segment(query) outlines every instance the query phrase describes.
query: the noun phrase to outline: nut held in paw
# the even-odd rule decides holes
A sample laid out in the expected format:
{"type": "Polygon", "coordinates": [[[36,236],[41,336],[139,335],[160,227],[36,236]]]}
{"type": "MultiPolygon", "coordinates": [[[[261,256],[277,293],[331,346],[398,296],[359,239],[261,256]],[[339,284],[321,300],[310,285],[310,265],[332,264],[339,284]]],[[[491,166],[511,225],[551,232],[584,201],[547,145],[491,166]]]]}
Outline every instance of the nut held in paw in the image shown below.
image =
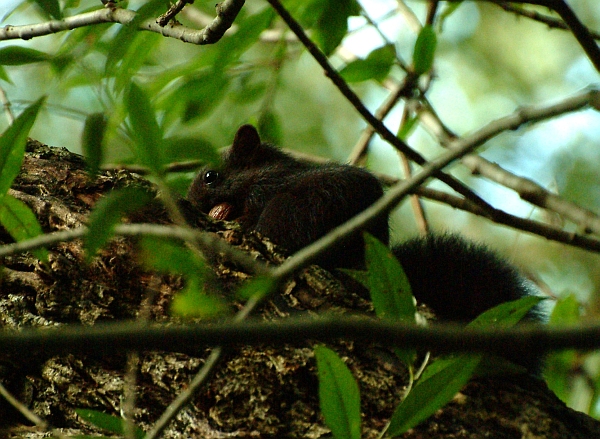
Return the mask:
{"type": "Polygon", "coordinates": [[[231,219],[230,217],[233,211],[233,206],[227,202],[223,202],[214,206],[209,212],[208,215],[214,219],[223,220],[231,219]]]}

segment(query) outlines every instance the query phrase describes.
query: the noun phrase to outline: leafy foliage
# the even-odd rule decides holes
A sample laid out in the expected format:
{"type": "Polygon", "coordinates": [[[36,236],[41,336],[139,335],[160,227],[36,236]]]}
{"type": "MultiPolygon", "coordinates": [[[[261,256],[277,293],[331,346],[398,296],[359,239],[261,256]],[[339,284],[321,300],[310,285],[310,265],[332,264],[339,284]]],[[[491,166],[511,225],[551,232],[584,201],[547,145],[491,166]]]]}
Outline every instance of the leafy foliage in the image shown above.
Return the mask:
{"type": "Polygon", "coordinates": [[[177,243],[170,240],[146,237],[142,242],[142,260],[149,269],[164,273],[174,273],[183,276],[186,282],[185,286],[172,301],[171,311],[177,315],[188,318],[200,317],[209,318],[222,315],[227,312],[229,306],[215,295],[208,294],[204,289],[212,278],[208,268],[198,254],[181,243],[177,243]]]}
{"type": "Polygon", "coordinates": [[[350,63],[343,68],[340,72],[341,76],[348,82],[358,82],[373,79],[377,81],[382,81],[387,77],[392,66],[396,60],[395,48],[391,45],[385,45],[374,50],[363,60],[357,60],[350,63]]]}
{"type": "MultiPolygon", "coordinates": [[[[34,214],[27,205],[8,194],[9,189],[20,170],[24,155],[27,136],[44,101],[43,97],[26,109],[0,137],[0,223],[16,241],[21,241],[42,234],[42,230],[34,214]]],[[[33,252],[39,259],[47,261],[47,250],[39,249],[33,252]]]]}
{"type": "Polygon", "coordinates": [[[358,385],[348,368],[335,352],[323,346],[317,346],[315,352],[319,376],[319,397],[322,412],[326,422],[332,432],[334,439],[357,439],[361,438],[360,421],[360,398],[358,385]]]}
{"type": "MultiPolygon", "coordinates": [[[[470,379],[481,362],[481,355],[457,355],[438,359],[427,367],[417,383],[397,407],[385,431],[386,435],[393,437],[398,436],[422,422],[450,401],[470,379]]],[[[368,288],[378,317],[415,323],[415,315],[416,309],[408,281],[401,267],[389,249],[370,235],[366,235],[366,252],[367,272],[347,272],[368,288]]],[[[319,364],[319,375],[320,389],[326,389],[325,394],[321,393],[321,405],[324,416],[335,437],[343,433],[350,438],[349,427],[360,420],[360,415],[346,406],[359,399],[349,381],[347,368],[334,352],[327,350],[327,357],[337,372],[330,371],[319,364]],[[334,427],[329,419],[336,419],[341,424],[334,427]],[[334,373],[340,374],[338,379],[331,378],[334,373]],[[344,387],[337,380],[345,382],[344,387]]],[[[515,326],[535,306],[545,299],[538,297],[525,297],[518,300],[501,304],[483,313],[470,323],[469,327],[515,326]]],[[[414,353],[401,352],[396,353],[410,367],[414,353]]],[[[314,349],[318,362],[324,362],[319,359],[318,349],[314,349]]]]}
{"type": "MultiPolygon", "coordinates": [[[[95,410],[83,409],[76,409],[75,412],[81,417],[90,423],[102,429],[116,434],[123,435],[126,431],[124,426],[125,420],[121,418],[103,413],[95,410]]],[[[137,439],[141,439],[145,437],[145,432],[137,427],[134,427],[134,437],[137,439]]]]}
{"type": "Polygon", "coordinates": [[[445,360],[443,367],[437,367],[436,372],[423,377],[398,407],[392,417],[386,433],[392,437],[399,435],[426,419],[449,402],[468,381],[471,377],[480,360],[479,356],[467,357],[461,357],[445,360]]]}
{"type": "Polygon", "coordinates": [[[107,197],[102,199],[96,204],[94,209],[90,215],[88,224],[89,232],[86,236],[84,242],[87,253],[88,261],[107,241],[111,236],[115,226],[126,214],[135,212],[147,204],[152,200],[153,195],[141,188],[130,187],[111,192],[107,197]]]}

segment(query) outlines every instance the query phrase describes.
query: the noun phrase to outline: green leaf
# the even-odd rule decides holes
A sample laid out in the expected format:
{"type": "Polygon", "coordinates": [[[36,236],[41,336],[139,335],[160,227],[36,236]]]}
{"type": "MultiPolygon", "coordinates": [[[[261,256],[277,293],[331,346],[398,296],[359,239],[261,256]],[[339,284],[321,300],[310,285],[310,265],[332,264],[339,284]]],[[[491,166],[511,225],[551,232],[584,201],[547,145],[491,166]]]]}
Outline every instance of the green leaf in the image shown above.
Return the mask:
{"type": "MultiPolygon", "coordinates": [[[[402,321],[412,323],[416,322],[416,306],[408,279],[402,267],[388,247],[369,234],[365,234],[365,256],[367,271],[342,270],[369,290],[376,314],[380,318],[402,321]]],[[[402,361],[408,365],[412,364],[415,356],[415,350],[400,350],[396,349],[395,353],[402,361]]]]}
{"type": "MultiPolygon", "coordinates": [[[[42,234],[42,229],[36,217],[29,207],[21,201],[5,193],[0,199],[0,222],[2,225],[15,241],[21,241],[33,238],[42,234]]],[[[31,251],[37,258],[43,261],[48,261],[48,253],[46,249],[41,248],[31,251]]]]}
{"type": "Polygon", "coordinates": [[[34,0],[35,2],[42,10],[46,15],[55,19],[59,20],[63,18],[62,14],[58,0],[34,0]]]}
{"type": "Polygon", "coordinates": [[[480,356],[461,356],[448,360],[442,360],[441,367],[433,367],[437,372],[422,377],[406,398],[397,408],[392,416],[387,432],[388,437],[398,436],[417,425],[452,400],[455,396],[469,380],[480,361],[480,356]]]}
{"type": "Polygon", "coordinates": [[[2,80],[10,84],[14,84],[13,83],[10,78],[6,72],[6,70],[0,64],[0,80],[2,80]]]}
{"type": "Polygon", "coordinates": [[[223,299],[203,293],[201,283],[201,278],[194,276],[186,278],[186,286],[174,298],[171,305],[171,312],[185,318],[212,318],[221,316],[229,311],[229,308],[223,299]]]}
{"type": "Polygon", "coordinates": [[[408,279],[401,266],[389,248],[371,235],[365,234],[368,288],[378,317],[395,320],[411,322],[415,322],[416,307],[408,279]]]}
{"type": "Polygon", "coordinates": [[[331,54],[339,45],[347,33],[348,29],[347,23],[349,17],[359,15],[361,10],[359,4],[354,0],[300,0],[292,3],[291,7],[294,15],[306,29],[312,29],[312,37],[317,44],[323,51],[327,55],[331,54]]]}
{"type": "Polygon", "coordinates": [[[63,55],[61,56],[55,56],[50,59],[49,62],[54,71],[60,75],[75,61],[74,57],[70,55],[63,55]]]}
{"type": "Polygon", "coordinates": [[[432,26],[428,25],[422,28],[417,38],[414,49],[413,60],[414,73],[418,75],[424,74],[430,70],[433,64],[435,52],[437,44],[437,38],[434,30],[432,26]]]}
{"type": "Polygon", "coordinates": [[[348,368],[335,352],[323,346],[316,346],[315,351],[319,382],[319,397],[321,410],[326,423],[331,430],[334,438],[339,439],[361,439],[361,420],[359,387],[348,368]]]}
{"type": "MultiPolygon", "coordinates": [[[[139,27],[144,20],[159,15],[164,9],[166,4],[164,0],[152,0],[142,5],[136,12],[135,18],[129,23],[123,26],[113,38],[106,60],[105,69],[110,76],[113,72],[117,73],[116,68],[118,63],[125,58],[135,40],[139,38],[143,39],[146,37],[140,32],[139,27]]],[[[146,52],[147,56],[151,52],[146,52]]]]}
{"type": "Polygon", "coordinates": [[[215,147],[208,141],[199,137],[184,137],[175,136],[165,138],[163,142],[165,149],[164,153],[166,162],[172,162],[196,159],[200,160],[205,164],[216,166],[221,163],[221,156],[215,147]]]}
{"type": "MultiPolygon", "coordinates": [[[[236,23],[239,27],[233,36],[222,39],[214,48],[213,56],[215,57],[213,62],[205,65],[211,65],[216,69],[224,71],[226,66],[233,62],[239,62],[240,57],[248,48],[256,43],[263,31],[269,27],[276,15],[274,10],[268,7],[257,13],[249,16],[241,20],[236,20],[236,23]]],[[[204,61],[211,62],[210,57],[204,61]]]]}
{"type": "Polygon", "coordinates": [[[46,61],[50,60],[52,57],[46,53],[33,49],[17,46],[8,46],[0,50],[0,65],[21,65],[46,61]]]}
{"type": "Polygon", "coordinates": [[[201,260],[184,245],[180,242],[154,237],[144,237],[141,241],[141,258],[144,265],[150,269],[164,273],[175,273],[183,275],[198,276],[203,276],[207,273],[207,269],[203,261],[201,260]]]}
{"type": "Polygon", "coordinates": [[[264,276],[260,276],[244,283],[237,291],[237,296],[242,299],[247,300],[252,298],[256,298],[260,299],[269,295],[273,290],[276,285],[275,280],[271,277],[264,276]]]}
{"type": "Polygon", "coordinates": [[[119,93],[127,88],[131,81],[131,78],[135,76],[142,67],[150,63],[149,58],[156,52],[162,37],[155,33],[137,31],[139,33],[129,46],[118,67],[114,72],[115,79],[114,88],[117,93],[119,93]]]}
{"type": "Polygon", "coordinates": [[[277,145],[282,144],[283,136],[280,118],[278,116],[274,111],[267,109],[260,114],[257,127],[261,138],[263,141],[277,145]]]}
{"type": "Polygon", "coordinates": [[[46,98],[42,98],[25,109],[7,130],[0,137],[0,196],[6,194],[20,170],[24,155],[28,135],[30,130],[45,99],[46,98]]]}
{"type": "Polygon", "coordinates": [[[95,113],[89,115],[86,119],[82,135],[82,149],[86,157],[86,161],[89,172],[93,175],[97,175],[102,159],[102,146],[107,125],[107,121],[105,115],[102,113],[95,113]]]}
{"type": "Polygon", "coordinates": [[[396,59],[395,46],[391,45],[385,45],[372,51],[365,59],[359,59],[348,64],[340,72],[341,76],[348,82],[359,82],[373,79],[377,81],[383,81],[388,75],[390,70],[396,59]]]}
{"type": "Polygon", "coordinates": [[[120,220],[122,216],[135,211],[150,202],[153,198],[152,194],[140,188],[132,187],[122,189],[110,192],[107,196],[99,200],[89,216],[88,225],[89,230],[84,239],[84,244],[88,261],[108,240],[112,234],[115,226],[120,220]]]}
{"type": "MultiPolygon", "coordinates": [[[[125,420],[117,416],[109,415],[99,411],[87,409],[75,409],[75,411],[81,418],[99,428],[121,435],[125,434],[125,420]]],[[[136,439],[143,439],[145,435],[144,431],[134,425],[134,435],[136,439]]]]}
{"type": "Polygon", "coordinates": [[[171,311],[183,317],[191,318],[196,317],[210,318],[224,314],[230,309],[225,302],[220,298],[208,295],[204,291],[203,285],[212,283],[211,272],[200,258],[181,242],[177,242],[167,239],[152,237],[144,237],[141,242],[141,258],[145,267],[159,272],[179,274],[185,276],[185,288],[175,296],[171,305],[171,311]]]}
{"type": "Polygon", "coordinates": [[[546,298],[535,296],[527,296],[516,300],[503,303],[483,313],[467,325],[469,327],[474,327],[489,326],[493,325],[505,327],[511,327],[520,322],[531,309],[546,298]]]}
{"type": "Polygon", "coordinates": [[[211,69],[200,72],[188,79],[176,92],[172,98],[174,102],[184,102],[184,109],[183,120],[187,122],[198,119],[210,113],[213,108],[223,100],[221,98],[225,96],[229,85],[229,79],[223,74],[223,70],[211,69]]]}
{"type": "Polygon", "coordinates": [[[407,140],[415,127],[416,129],[417,123],[420,121],[419,116],[415,115],[408,118],[402,125],[397,135],[397,137],[403,140],[407,140]]]}
{"type": "Polygon", "coordinates": [[[580,314],[581,306],[577,299],[576,295],[570,294],[565,297],[560,297],[557,301],[550,315],[548,323],[551,325],[563,326],[576,324],[580,322],[580,314]]]}
{"type": "MultiPolygon", "coordinates": [[[[519,323],[527,314],[530,310],[544,300],[546,300],[542,297],[532,296],[527,296],[520,299],[503,303],[483,313],[467,325],[467,327],[512,327],[519,323]]],[[[520,365],[500,356],[493,355],[491,356],[487,355],[482,357],[479,367],[477,369],[476,374],[482,376],[499,375],[507,375],[523,373],[527,371],[525,367],[520,365]]]]}
{"type": "MultiPolygon", "coordinates": [[[[580,354],[573,350],[566,350],[549,354],[545,360],[543,376],[550,389],[563,401],[568,402],[571,396],[572,390],[572,374],[575,361],[580,362],[580,354]]],[[[566,326],[580,323],[581,317],[581,306],[577,299],[576,295],[572,294],[559,298],[556,303],[549,318],[549,325],[560,326],[566,326]]]]}
{"type": "Polygon", "coordinates": [[[154,110],[148,98],[142,89],[134,82],[132,82],[125,102],[131,126],[131,133],[136,147],[136,151],[141,162],[159,176],[162,172],[162,146],[163,140],[162,133],[155,118],[154,110]]]}

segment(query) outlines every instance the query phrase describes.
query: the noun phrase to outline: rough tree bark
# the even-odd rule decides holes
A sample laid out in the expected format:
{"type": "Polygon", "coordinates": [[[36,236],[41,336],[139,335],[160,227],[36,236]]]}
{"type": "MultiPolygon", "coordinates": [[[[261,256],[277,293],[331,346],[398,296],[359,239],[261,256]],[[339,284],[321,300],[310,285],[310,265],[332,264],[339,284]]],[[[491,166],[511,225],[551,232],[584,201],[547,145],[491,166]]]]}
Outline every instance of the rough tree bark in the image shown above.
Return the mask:
{"type": "MultiPolygon", "coordinates": [[[[180,278],[145,272],[137,263],[135,241],[117,237],[89,265],[84,262],[81,241],[61,243],[50,249],[50,262],[47,267],[28,253],[3,257],[0,290],[0,321],[5,331],[28,327],[52,327],[72,323],[92,325],[96,322],[138,318],[143,307],[149,305],[151,320],[166,322],[173,320],[168,311],[171,298],[183,286],[180,278]]],[[[316,438],[327,437],[329,433],[319,413],[314,359],[310,340],[301,346],[273,347],[266,341],[262,348],[241,347],[229,350],[213,377],[163,435],[168,438],[195,437],[201,438],[264,437],[316,438]]],[[[569,409],[552,394],[542,381],[526,376],[474,379],[451,403],[420,426],[402,436],[406,438],[600,438],[600,422],[569,409]]],[[[27,406],[65,434],[91,434],[100,432],[79,418],[74,408],[88,408],[119,415],[124,385],[125,351],[106,357],[72,354],[43,358],[28,352],[0,353],[0,381],[27,406]]],[[[67,151],[30,141],[22,171],[10,193],[32,207],[46,233],[81,226],[96,200],[113,187],[150,184],[127,171],[105,172],[93,180],[86,172],[82,158],[67,151]]],[[[333,346],[343,357],[361,385],[364,437],[373,439],[386,424],[406,384],[406,370],[385,347],[341,341],[333,346]]],[[[140,352],[135,423],[147,430],[202,365],[208,351],[199,347],[197,357],[175,352],[140,352]]],[[[302,272],[260,310],[264,318],[273,319],[300,312],[371,312],[370,303],[361,296],[346,289],[334,276],[316,266],[302,272]]],[[[231,243],[275,264],[282,257],[256,235],[243,235],[234,224],[202,223],[231,243]]],[[[0,437],[44,437],[44,433],[33,428],[3,400],[0,404],[0,437]]],[[[223,286],[233,285],[248,277],[226,261],[217,260],[214,267],[223,286]]],[[[152,222],[167,222],[166,216],[146,210],[130,220],[152,222]]],[[[11,242],[7,234],[0,231],[0,242],[11,242]]]]}

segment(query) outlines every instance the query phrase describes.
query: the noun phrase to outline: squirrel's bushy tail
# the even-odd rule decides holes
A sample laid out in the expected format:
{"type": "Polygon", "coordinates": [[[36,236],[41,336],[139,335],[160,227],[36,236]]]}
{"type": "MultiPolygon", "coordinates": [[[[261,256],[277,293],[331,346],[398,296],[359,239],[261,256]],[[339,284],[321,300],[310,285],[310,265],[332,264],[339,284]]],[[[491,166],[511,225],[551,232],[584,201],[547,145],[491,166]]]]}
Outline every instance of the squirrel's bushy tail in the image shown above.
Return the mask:
{"type": "MultiPolygon", "coordinates": [[[[392,250],[400,262],[409,280],[413,294],[419,303],[423,303],[430,307],[440,320],[448,321],[469,322],[482,313],[502,303],[518,299],[528,295],[539,295],[535,285],[521,274],[515,267],[483,245],[467,241],[456,235],[450,234],[443,234],[414,238],[394,246],[392,250]]],[[[531,372],[538,373],[541,361],[539,357],[507,353],[506,358],[525,367],[531,372]]],[[[538,306],[529,312],[524,320],[533,322],[543,320],[543,314],[538,306]]]]}

